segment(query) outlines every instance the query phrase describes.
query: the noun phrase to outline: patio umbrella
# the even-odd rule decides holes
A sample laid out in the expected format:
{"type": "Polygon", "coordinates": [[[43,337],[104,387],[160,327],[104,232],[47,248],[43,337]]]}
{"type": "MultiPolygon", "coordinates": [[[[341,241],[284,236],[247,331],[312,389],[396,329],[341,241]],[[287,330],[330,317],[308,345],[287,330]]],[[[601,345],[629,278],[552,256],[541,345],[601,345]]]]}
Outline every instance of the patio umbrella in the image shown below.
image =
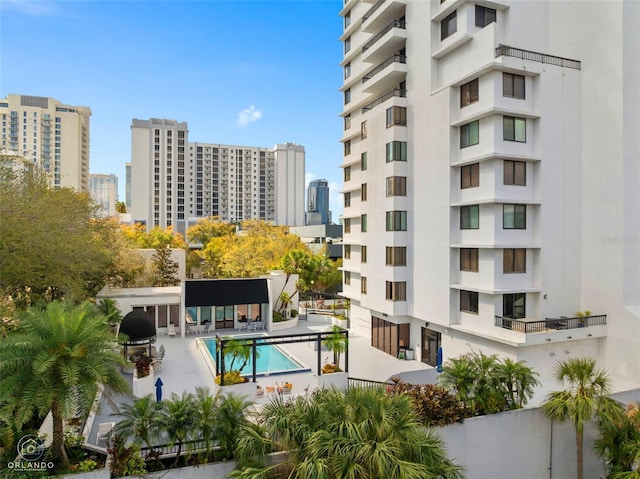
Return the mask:
{"type": "Polygon", "coordinates": [[[157,402],[160,402],[162,398],[162,389],[163,383],[161,379],[162,378],[158,378],[155,383],[156,391],[156,398],[157,402]]]}
{"type": "Polygon", "coordinates": [[[441,373],[443,369],[442,367],[443,365],[443,351],[441,345],[438,349],[437,353],[436,366],[436,371],[437,373],[441,373]]]}

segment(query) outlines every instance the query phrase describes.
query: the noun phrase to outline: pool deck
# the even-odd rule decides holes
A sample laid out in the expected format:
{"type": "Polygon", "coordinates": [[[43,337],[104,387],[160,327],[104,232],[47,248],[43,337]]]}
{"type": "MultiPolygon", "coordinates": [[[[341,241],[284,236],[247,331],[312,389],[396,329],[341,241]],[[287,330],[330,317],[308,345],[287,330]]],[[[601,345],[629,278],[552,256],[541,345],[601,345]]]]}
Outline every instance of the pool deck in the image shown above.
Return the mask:
{"type": "MultiPolygon", "coordinates": [[[[168,398],[174,393],[180,395],[184,392],[194,392],[197,386],[207,386],[215,393],[214,376],[201,351],[202,345],[198,339],[208,335],[181,337],[157,337],[156,347],[165,346],[165,353],[162,370],[155,372],[155,378],[161,378],[163,383],[162,394],[164,399],[168,398]]],[[[372,347],[369,338],[349,333],[349,377],[384,382],[396,374],[409,382],[418,383],[434,383],[436,375],[434,368],[416,360],[399,360],[372,347]]],[[[303,394],[305,389],[311,390],[316,387],[317,354],[311,343],[279,345],[286,353],[305,366],[310,368],[311,372],[288,373],[259,377],[256,381],[264,388],[288,382],[293,384],[292,395],[303,394]]],[[[87,443],[103,448],[106,446],[104,440],[97,440],[99,423],[118,422],[118,416],[113,415],[113,407],[131,400],[126,397],[115,397],[111,403],[103,399],[93,422],[87,443]]],[[[288,330],[273,332],[265,331],[266,335],[271,336],[328,331],[332,327],[328,324],[300,321],[297,327],[288,330]]],[[[256,400],[257,410],[270,399],[266,394],[264,398],[256,400]]],[[[221,335],[244,334],[236,331],[221,331],[221,335]]],[[[323,362],[333,354],[327,351],[322,351],[323,362]]]]}

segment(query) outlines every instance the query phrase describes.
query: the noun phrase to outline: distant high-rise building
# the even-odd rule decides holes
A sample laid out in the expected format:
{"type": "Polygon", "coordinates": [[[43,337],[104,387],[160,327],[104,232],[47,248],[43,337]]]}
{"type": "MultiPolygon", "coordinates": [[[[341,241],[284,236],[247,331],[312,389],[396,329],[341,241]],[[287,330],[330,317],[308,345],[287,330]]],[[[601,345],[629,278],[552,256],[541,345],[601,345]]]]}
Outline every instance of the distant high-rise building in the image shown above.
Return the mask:
{"type": "Polygon", "coordinates": [[[131,208],[131,162],[127,162],[125,165],[125,202],[127,213],[129,213],[131,208]]]}
{"type": "Polygon", "coordinates": [[[187,122],[153,118],[149,120],[132,120],[131,193],[132,222],[144,222],[148,228],[173,226],[176,231],[183,232],[199,218],[217,216],[223,221],[238,222],[249,219],[262,219],[280,225],[304,225],[304,194],[305,152],[303,146],[291,143],[279,144],[273,148],[238,146],[213,143],[189,142],[187,122]]]}
{"type": "Polygon", "coordinates": [[[118,179],[116,175],[112,174],[108,175],[104,174],[90,174],[89,181],[89,190],[92,197],[96,203],[100,206],[100,210],[99,214],[104,217],[111,217],[116,215],[116,203],[118,200],[118,179]]]}
{"type": "Polygon", "coordinates": [[[331,213],[329,209],[329,204],[330,194],[328,181],[324,179],[320,179],[316,180],[311,180],[307,189],[307,219],[306,224],[310,225],[327,224],[331,223],[331,213]]]}
{"type": "Polygon", "coordinates": [[[2,139],[1,149],[7,153],[21,155],[51,175],[53,187],[71,187],[79,191],[88,191],[89,182],[90,134],[90,121],[91,111],[89,107],[64,105],[52,98],[10,94],[5,98],[0,100],[0,115],[2,119],[2,139]]]}

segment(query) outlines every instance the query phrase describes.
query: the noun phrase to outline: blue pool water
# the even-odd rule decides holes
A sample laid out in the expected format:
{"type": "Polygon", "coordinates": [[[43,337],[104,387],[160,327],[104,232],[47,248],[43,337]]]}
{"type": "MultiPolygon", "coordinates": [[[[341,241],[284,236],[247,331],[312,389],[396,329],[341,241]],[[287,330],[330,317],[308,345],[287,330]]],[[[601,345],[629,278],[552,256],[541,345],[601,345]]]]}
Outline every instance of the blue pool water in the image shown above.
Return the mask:
{"type": "MultiPolygon", "coordinates": [[[[278,346],[272,345],[263,345],[257,347],[258,358],[256,364],[256,375],[263,376],[273,374],[299,372],[307,372],[311,370],[305,367],[284,353],[278,346]]],[[[215,339],[211,338],[203,338],[202,340],[206,346],[209,353],[215,364],[215,339]]],[[[242,375],[252,375],[253,361],[251,356],[245,366],[241,371],[242,375]]],[[[225,358],[225,368],[228,369],[232,359],[228,354],[225,358]]],[[[238,359],[235,366],[238,366],[238,359]]]]}

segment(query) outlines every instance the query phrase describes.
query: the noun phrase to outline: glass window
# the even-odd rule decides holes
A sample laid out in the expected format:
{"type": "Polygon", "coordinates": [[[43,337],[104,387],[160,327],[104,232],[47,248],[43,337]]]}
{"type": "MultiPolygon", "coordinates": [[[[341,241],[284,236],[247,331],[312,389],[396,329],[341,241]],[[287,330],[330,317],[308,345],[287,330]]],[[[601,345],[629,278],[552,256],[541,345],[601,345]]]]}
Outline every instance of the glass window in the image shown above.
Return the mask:
{"type": "Polygon", "coordinates": [[[349,52],[351,49],[351,37],[348,37],[344,42],[344,52],[345,54],[349,52]]]}
{"type": "Polygon", "coordinates": [[[479,79],[474,79],[460,87],[460,108],[464,107],[479,100],[479,90],[478,92],[479,84],[479,79]]]}
{"type": "Polygon", "coordinates": [[[344,168],[344,181],[350,181],[351,179],[351,168],[352,167],[348,166],[344,168]]]}
{"type": "Polygon", "coordinates": [[[344,245],[344,259],[350,259],[351,257],[351,245],[344,245]]]}
{"type": "Polygon", "coordinates": [[[350,77],[351,75],[351,64],[349,61],[344,67],[344,78],[346,79],[350,77]]]}
{"type": "Polygon", "coordinates": [[[344,130],[349,130],[347,129],[351,128],[351,115],[349,114],[344,117],[344,130]]]}
{"type": "Polygon", "coordinates": [[[460,229],[479,229],[479,205],[471,205],[469,206],[462,206],[460,209],[460,229]]]}
{"type": "Polygon", "coordinates": [[[407,122],[407,111],[406,107],[394,106],[386,109],[386,124],[387,128],[396,125],[406,126],[407,122]]]}
{"type": "Polygon", "coordinates": [[[496,22],[496,10],[482,6],[476,4],[475,9],[475,23],[476,27],[483,28],[491,23],[496,22]]]}
{"type": "Polygon", "coordinates": [[[346,285],[350,285],[351,283],[351,272],[347,271],[345,271],[344,274],[344,284],[346,285]]]}
{"type": "Polygon", "coordinates": [[[386,197],[399,196],[406,196],[406,182],[407,178],[398,176],[386,177],[386,197]]]}
{"type": "Polygon", "coordinates": [[[393,141],[386,144],[386,162],[397,161],[407,161],[407,142],[401,141],[393,141]]]}
{"type": "Polygon", "coordinates": [[[362,294],[366,294],[367,292],[367,277],[362,276],[361,279],[361,292],[362,294]]]}
{"type": "Polygon", "coordinates": [[[363,183],[362,185],[361,183],[361,201],[363,201],[363,202],[367,200],[367,183],[363,183]]]}
{"type": "Polygon", "coordinates": [[[526,186],[526,162],[518,161],[504,160],[503,165],[504,172],[503,177],[503,181],[504,185],[526,186]]]}
{"type": "Polygon", "coordinates": [[[361,232],[367,232],[367,226],[368,228],[367,221],[367,214],[362,214],[361,217],[361,232]]]}
{"type": "Polygon", "coordinates": [[[479,120],[460,126],[460,147],[463,148],[470,146],[475,145],[479,143],[479,120]]]}
{"type": "Polygon", "coordinates": [[[460,248],[460,271],[478,272],[479,268],[479,248],[460,248]]]}
{"type": "Polygon", "coordinates": [[[386,247],[386,265],[391,266],[406,266],[407,262],[407,248],[394,246],[395,247],[386,247]]]}
{"type": "Polygon", "coordinates": [[[516,293],[514,294],[507,294],[503,295],[503,317],[514,319],[521,319],[526,317],[526,293],[516,293]]]}
{"type": "Polygon", "coordinates": [[[344,91],[344,103],[345,105],[349,103],[350,103],[351,99],[351,91],[352,90],[348,89],[344,91]]]}
{"type": "Polygon", "coordinates": [[[522,248],[505,248],[503,251],[503,273],[526,273],[526,249],[522,248]]]}
{"type": "Polygon", "coordinates": [[[349,192],[345,192],[344,195],[344,206],[347,207],[351,206],[351,193],[349,192]]]}
{"type": "Polygon", "coordinates": [[[392,301],[406,301],[406,282],[394,282],[386,281],[386,299],[392,301]]]}
{"type": "Polygon", "coordinates": [[[350,12],[347,12],[344,17],[344,27],[345,29],[349,27],[351,23],[351,17],[350,12]]]}
{"type": "Polygon", "coordinates": [[[478,313],[478,292],[464,290],[460,290],[460,311],[468,312],[473,313],[478,313]]]}
{"type": "Polygon", "coordinates": [[[361,152],[361,170],[367,170],[367,152],[363,152],[362,154],[361,152]]]}
{"type": "Polygon", "coordinates": [[[526,205],[518,204],[503,204],[503,229],[526,229],[526,205]]]}
{"type": "Polygon", "coordinates": [[[343,222],[344,230],[345,233],[350,233],[351,231],[351,219],[349,218],[345,218],[343,222]]]}
{"type": "Polygon", "coordinates": [[[455,11],[446,17],[441,21],[441,40],[445,39],[457,31],[457,11],[455,11]]]}
{"type": "Polygon", "coordinates": [[[367,261],[367,246],[365,245],[361,245],[361,263],[366,263],[367,261]]]}
{"type": "Polygon", "coordinates": [[[367,137],[367,121],[363,121],[362,123],[361,121],[361,139],[366,139],[367,137]]]}
{"type": "Polygon", "coordinates": [[[475,164],[468,165],[461,167],[461,188],[463,189],[475,187],[479,187],[479,163],[473,163],[475,164]]]}
{"type": "Polygon", "coordinates": [[[503,96],[518,99],[525,99],[525,77],[521,75],[514,74],[508,73],[503,73],[503,96]]]}
{"type": "Polygon", "coordinates": [[[407,211],[387,211],[386,214],[386,231],[407,231],[407,211]]]}
{"type": "Polygon", "coordinates": [[[503,137],[505,141],[526,142],[526,119],[506,116],[503,116],[503,137]]]}

